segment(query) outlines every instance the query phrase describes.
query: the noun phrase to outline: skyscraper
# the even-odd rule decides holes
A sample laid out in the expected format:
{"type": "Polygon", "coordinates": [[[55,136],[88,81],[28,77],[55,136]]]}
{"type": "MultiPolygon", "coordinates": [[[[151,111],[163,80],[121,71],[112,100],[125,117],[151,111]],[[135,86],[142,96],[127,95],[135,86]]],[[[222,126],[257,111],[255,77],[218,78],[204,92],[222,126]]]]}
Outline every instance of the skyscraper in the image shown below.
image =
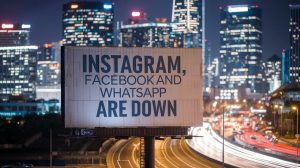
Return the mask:
{"type": "Polygon", "coordinates": [[[268,83],[268,89],[269,93],[273,92],[273,91],[281,86],[281,75],[282,61],[280,57],[277,55],[275,54],[269,58],[266,62],[265,69],[265,73],[266,79],[268,83]]]}
{"type": "Polygon", "coordinates": [[[63,34],[64,38],[63,41],[63,45],[68,46],[112,46],[113,42],[113,20],[114,16],[113,9],[113,4],[109,2],[94,2],[83,1],[79,2],[71,2],[63,5],[63,34]]]}
{"type": "Polygon", "coordinates": [[[289,71],[289,82],[292,83],[298,83],[296,84],[300,85],[300,39],[300,5],[290,5],[290,26],[289,30],[290,34],[290,44],[289,71]]]}
{"type": "Polygon", "coordinates": [[[30,31],[31,25],[27,24],[12,24],[2,23],[0,29],[0,46],[14,46],[29,45],[30,43],[30,38],[29,40],[30,35],[30,31]]]}
{"type": "Polygon", "coordinates": [[[0,100],[6,101],[10,99],[10,97],[15,96],[21,97],[25,99],[34,99],[36,94],[35,86],[36,74],[36,66],[37,46],[30,46],[30,31],[31,25],[27,24],[14,24],[2,23],[0,30],[0,100]]]}
{"type": "Polygon", "coordinates": [[[290,67],[289,69],[290,63],[289,65],[290,60],[289,62],[290,56],[290,51],[289,49],[287,50],[283,50],[282,52],[281,61],[282,65],[281,70],[281,84],[284,85],[289,83],[289,75],[290,77],[289,71],[290,67]]]}
{"type": "MultiPolygon", "coordinates": [[[[221,38],[220,55],[220,88],[227,90],[227,93],[236,93],[236,89],[241,89],[249,93],[261,93],[265,92],[264,84],[262,81],[262,69],[260,69],[262,56],[262,34],[261,11],[260,7],[256,6],[242,5],[233,5],[221,9],[221,19],[220,23],[221,25],[220,34],[221,38]]],[[[220,95],[222,99],[236,99],[241,96],[238,94],[228,94],[224,95],[220,95]]]]}
{"type": "Polygon", "coordinates": [[[4,101],[8,100],[12,96],[21,96],[26,99],[35,99],[36,93],[36,83],[35,85],[36,77],[36,54],[38,47],[36,46],[11,46],[7,47],[0,47],[0,99],[4,101]]]}
{"type": "Polygon", "coordinates": [[[195,48],[202,47],[203,29],[203,23],[202,25],[203,17],[202,12],[203,10],[202,5],[202,0],[173,0],[172,18],[172,22],[176,24],[176,28],[173,29],[174,32],[179,34],[183,36],[182,37],[184,42],[184,47],[189,48],[195,48]]]}
{"type": "Polygon", "coordinates": [[[175,38],[174,39],[174,34],[172,34],[172,29],[174,25],[169,23],[142,23],[144,24],[139,24],[125,25],[121,26],[121,36],[122,46],[125,47],[173,47],[175,38]]]}

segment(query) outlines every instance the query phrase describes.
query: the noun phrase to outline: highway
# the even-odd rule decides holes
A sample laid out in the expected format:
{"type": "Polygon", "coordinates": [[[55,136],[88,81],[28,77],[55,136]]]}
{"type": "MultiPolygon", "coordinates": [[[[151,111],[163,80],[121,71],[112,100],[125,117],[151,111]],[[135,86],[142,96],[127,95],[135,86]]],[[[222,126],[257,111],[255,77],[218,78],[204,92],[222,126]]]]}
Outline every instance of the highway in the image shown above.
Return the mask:
{"type": "Polygon", "coordinates": [[[138,161],[139,151],[137,150],[139,147],[139,139],[137,138],[132,138],[127,140],[125,139],[118,140],[110,149],[107,155],[107,167],[110,168],[139,168],[139,159],[138,161]]]}
{"type": "MultiPolygon", "coordinates": [[[[183,139],[177,139],[165,138],[165,140],[155,140],[155,167],[158,168],[200,168],[198,167],[204,168],[208,168],[221,167],[216,164],[202,158],[196,153],[189,148],[186,143],[183,139]]],[[[139,138],[134,138],[127,140],[120,140],[114,145],[112,147],[109,151],[107,157],[107,167],[112,168],[139,168],[139,138]]]]}
{"type": "Polygon", "coordinates": [[[258,148],[267,149],[269,149],[270,152],[277,153],[283,155],[295,157],[300,155],[300,150],[298,150],[298,155],[297,154],[297,148],[295,147],[289,146],[285,144],[279,143],[273,143],[266,139],[264,136],[257,132],[251,131],[245,131],[243,134],[235,136],[243,143],[245,143],[254,146],[258,148]]]}
{"type": "MultiPolygon", "coordinates": [[[[275,167],[278,168],[299,168],[300,164],[298,164],[276,158],[258,153],[235,145],[225,140],[225,163],[238,167],[257,168],[275,167]]],[[[197,137],[192,139],[186,140],[189,146],[198,152],[203,154],[209,157],[217,160],[222,161],[222,138],[213,131],[211,127],[208,123],[203,123],[203,127],[197,127],[191,128],[191,135],[204,136],[202,137],[197,137]]]]}

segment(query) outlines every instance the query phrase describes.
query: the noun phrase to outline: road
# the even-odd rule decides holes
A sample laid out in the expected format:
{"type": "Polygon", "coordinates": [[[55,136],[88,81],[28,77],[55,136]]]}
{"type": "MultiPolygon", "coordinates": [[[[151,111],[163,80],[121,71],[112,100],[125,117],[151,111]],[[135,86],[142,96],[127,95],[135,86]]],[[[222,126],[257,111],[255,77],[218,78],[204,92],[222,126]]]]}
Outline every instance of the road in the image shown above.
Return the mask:
{"type": "MultiPolygon", "coordinates": [[[[183,168],[181,167],[188,168],[200,168],[198,167],[208,168],[221,167],[209,161],[202,158],[196,153],[189,148],[186,143],[183,139],[177,139],[165,138],[165,140],[155,140],[155,167],[158,168],[183,168]]],[[[139,138],[133,138],[128,140],[120,140],[112,147],[108,153],[107,158],[107,166],[110,168],[139,168],[139,138]]]]}
{"type": "MultiPolygon", "coordinates": [[[[251,151],[235,145],[225,140],[225,163],[238,167],[257,168],[273,167],[280,168],[299,168],[300,164],[290,162],[276,158],[251,151]]],[[[217,160],[222,161],[222,138],[213,131],[208,123],[204,123],[202,127],[196,127],[191,129],[192,135],[199,135],[204,137],[198,137],[188,140],[186,140],[189,145],[195,150],[209,157],[217,160]]]]}
{"type": "Polygon", "coordinates": [[[123,139],[119,140],[112,146],[107,155],[107,167],[110,168],[138,168],[139,166],[139,159],[138,161],[139,151],[137,150],[139,147],[139,139],[137,138],[132,138],[128,140],[123,139]]]}
{"type": "Polygon", "coordinates": [[[298,156],[300,155],[300,150],[298,150],[298,155],[297,154],[297,149],[296,147],[292,147],[285,144],[277,143],[273,143],[266,139],[264,136],[257,132],[251,131],[245,131],[244,134],[238,135],[235,137],[237,138],[243,142],[249,144],[258,148],[267,149],[269,150],[267,151],[275,152],[283,155],[287,155],[295,157],[298,156]]]}

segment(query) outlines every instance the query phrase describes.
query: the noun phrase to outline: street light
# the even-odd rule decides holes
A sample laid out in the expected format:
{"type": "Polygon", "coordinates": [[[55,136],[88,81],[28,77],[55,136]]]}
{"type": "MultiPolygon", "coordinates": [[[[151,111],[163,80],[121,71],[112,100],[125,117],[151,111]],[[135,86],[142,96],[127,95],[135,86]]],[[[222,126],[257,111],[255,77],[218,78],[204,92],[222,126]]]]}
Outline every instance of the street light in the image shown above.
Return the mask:
{"type": "MultiPolygon", "coordinates": [[[[279,106],[276,104],[275,106],[274,104],[274,109],[275,107],[276,111],[275,110],[273,111],[274,119],[273,118],[274,122],[273,125],[274,123],[274,131],[275,129],[275,115],[277,110],[279,106]]],[[[277,124],[277,126],[278,126],[278,125],[277,124]]],[[[277,128],[276,129],[277,131],[277,128]]]]}
{"type": "Polygon", "coordinates": [[[281,127],[280,136],[284,135],[283,134],[282,132],[283,128],[283,113],[282,115],[283,111],[283,105],[279,106],[280,108],[281,113],[280,111],[281,117],[281,127]]]}
{"type": "Polygon", "coordinates": [[[299,132],[298,125],[299,121],[298,114],[298,107],[296,106],[292,106],[292,110],[296,110],[297,114],[297,122],[296,127],[297,125],[296,133],[297,131],[296,135],[297,134],[296,136],[297,140],[297,163],[298,165],[298,161],[299,159],[298,154],[299,142],[298,141],[299,137],[299,133],[298,130],[299,132]]]}
{"type": "Polygon", "coordinates": [[[224,128],[225,117],[224,112],[225,114],[225,108],[223,105],[223,115],[222,113],[223,117],[223,126],[222,124],[223,128],[223,136],[222,151],[222,164],[223,168],[225,168],[225,165],[224,160],[225,162],[224,157],[224,141],[225,135],[224,134],[224,130],[225,126],[224,128]]]}

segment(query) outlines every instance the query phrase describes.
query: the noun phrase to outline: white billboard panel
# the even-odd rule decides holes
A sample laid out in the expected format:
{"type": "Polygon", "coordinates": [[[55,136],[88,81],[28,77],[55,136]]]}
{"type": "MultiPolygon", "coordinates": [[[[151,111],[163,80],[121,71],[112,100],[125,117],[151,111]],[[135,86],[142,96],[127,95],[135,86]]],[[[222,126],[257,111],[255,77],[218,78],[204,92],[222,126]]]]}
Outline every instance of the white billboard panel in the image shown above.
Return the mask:
{"type": "Polygon", "coordinates": [[[63,58],[64,82],[63,101],[64,99],[65,127],[82,127],[86,128],[101,127],[133,127],[196,126],[202,125],[202,113],[203,109],[202,94],[202,76],[201,49],[165,48],[116,48],[82,47],[64,47],[63,58]]]}

